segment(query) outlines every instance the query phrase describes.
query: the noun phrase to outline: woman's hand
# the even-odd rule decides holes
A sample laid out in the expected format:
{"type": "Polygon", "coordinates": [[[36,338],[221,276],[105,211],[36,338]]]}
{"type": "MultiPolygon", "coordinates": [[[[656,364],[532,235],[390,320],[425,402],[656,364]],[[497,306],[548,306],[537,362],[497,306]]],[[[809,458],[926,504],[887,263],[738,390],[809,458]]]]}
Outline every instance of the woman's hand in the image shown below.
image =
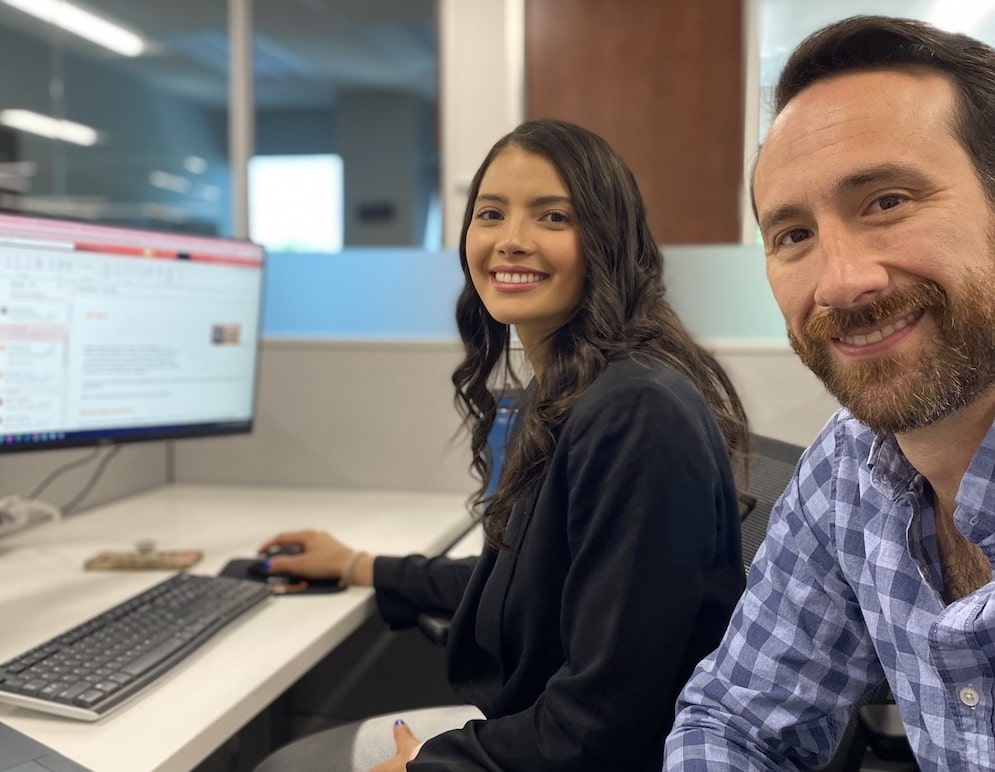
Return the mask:
{"type": "Polygon", "coordinates": [[[420,742],[405,723],[400,719],[394,723],[393,732],[398,754],[373,768],[369,772],[404,772],[407,764],[414,756],[420,746],[420,742]]]}
{"type": "MultiPolygon", "coordinates": [[[[294,555],[287,554],[271,556],[268,568],[270,573],[289,572],[309,579],[339,579],[353,558],[358,553],[328,533],[314,530],[299,531],[280,533],[262,544],[258,550],[259,554],[265,556],[267,550],[275,546],[295,545],[301,549],[301,553],[294,555]]],[[[370,582],[361,582],[357,565],[352,565],[350,572],[352,582],[357,584],[370,582]]]]}

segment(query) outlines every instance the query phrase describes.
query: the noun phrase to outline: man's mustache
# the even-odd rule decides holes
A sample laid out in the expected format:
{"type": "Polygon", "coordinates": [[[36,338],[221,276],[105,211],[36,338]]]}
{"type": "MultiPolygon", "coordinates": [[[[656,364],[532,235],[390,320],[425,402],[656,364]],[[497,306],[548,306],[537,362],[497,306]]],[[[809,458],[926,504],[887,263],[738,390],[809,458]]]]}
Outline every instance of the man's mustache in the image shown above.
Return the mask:
{"type": "Polygon", "coordinates": [[[913,285],[893,291],[864,305],[850,309],[828,309],[809,317],[804,323],[799,337],[807,345],[827,342],[832,339],[844,337],[877,325],[885,321],[902,317],[914,312],[928,309],[945,310],[948,302],[946,293],[937,283],[929,281],[921,281],[913,285]]]}

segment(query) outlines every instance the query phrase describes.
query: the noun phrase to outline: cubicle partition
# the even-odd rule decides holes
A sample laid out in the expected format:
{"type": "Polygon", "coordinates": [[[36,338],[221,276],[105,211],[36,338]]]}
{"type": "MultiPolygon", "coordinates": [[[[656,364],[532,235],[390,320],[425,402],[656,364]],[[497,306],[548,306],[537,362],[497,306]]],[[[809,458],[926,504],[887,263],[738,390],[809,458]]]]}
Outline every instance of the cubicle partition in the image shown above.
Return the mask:
{"type": "MultiPolygon", "coordinates": [[[[268,270],[257,428],[251,437],[176,442],[174,475],[178,481],[320,485],[425,490],[470,491],[477,483],[468,475],[469,444],[459,430],[450,376],[462,353],[452,311],[463,280],[456,251],[351,249],[334,255],[271,255],[268,270]]],[[[725,365],[739,389],[757,433],[802,445],[808,444],[838,405],[789,348],[782,320],[766,281],[762,248],[750,245],[664,246],[665,274],[670,300],[689,328],[725,365]]]]}
{"type": "MultiPolygon", "coordinates": [[[[274,484],[468,492],[477,484],[469,475],[468,439],[460,432],[449,375],[462,356],[452,310],[463,279],[455,251],[430,252],[404,249],[369,249],[322,255],[272,254],[268,259],[256,430],[249,436],[130,445],[110,464],[83,506],[89,506],[170,482],[274,484]]],[[[751,245],[664,246],[666,281],[671,302],[694,333],[718,356],[738,386],[757,433],[802,445],[811,440],[838,404],[790,351],[780,315],[766,282],[762,249],[751,245]]],[[[55,468],[78,457],[81,450],[0,455],[0,476],[5,492],[30,490],[55,468]]],[[[54,482],[48,493],[57,502],[77,491],[91,470],[85,466],[54,482]]]]}

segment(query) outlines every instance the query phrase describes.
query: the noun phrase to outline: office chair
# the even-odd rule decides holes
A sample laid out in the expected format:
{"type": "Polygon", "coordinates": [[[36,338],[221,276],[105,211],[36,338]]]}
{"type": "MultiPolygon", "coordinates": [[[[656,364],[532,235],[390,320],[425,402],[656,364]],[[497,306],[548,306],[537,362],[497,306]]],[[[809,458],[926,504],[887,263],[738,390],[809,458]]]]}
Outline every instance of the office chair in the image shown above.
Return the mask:
{"type": "MultiPolygon", "coordinates": [[[[886,683],[881,683],[855,710],[843,734],[835,755],[828,765],[821,768],[822,772],[913,772],[917,769],[901,723],[886,683]]],[[[748,492],[742,496],[743,517],[741,524],[743,569],[748,573],[756,553],[766,534],[771,509],[793,476],[795,466],[804,447],[761,435],[752,435],[749,463],[748,492]]],[[[448,615],[436,613],[422,613],[417,620],[419,629],[433,643],[444,647],[447,643],[451,621],[448,615]]]]}
{"type": "Polygon", "coordinates": [[[742,550],[744,567],[747,573],[766,534],[771,509],[787,485],[793,474],[795,466],[804,448],[787,442],[760,435],[751,435],[751,444],[747,484],[748,494],[744,496],[746,507],[741,525],[742,550]]]}
{"type": "MultiPolygon", "coordinates": [[[[749,493],[741,497],[744,512],[742,523],[742,550],[744,567],[747,572],[764,537],[771,508],[787,484],[803,448],[783,441],[754,434],[751,438],[751,447],[749,481],[749,493]]],[[[422,633],[432,642],[442,646],[447,643],[451,620],[449,615],[436,612],[424,612],[417,617],[417,624],[422,633]]]]}
{"type": "MultiPolygon", "coordinates": [[[[790,479],[803,448],[792,444],[768,437],[753,435],[751,439],[751,451],[749,463],[749,493],[741,497],[744,512],[741,526],[742,532],[742,561],[747,572],[765,535],[771,509],[790,479]]],[[[447,643],[451,620],[449,615],[436,612],[424,612],[417,617],[417,624],[422,633],[432,642],[442,646],[447,643]]]]}
{"type": "MultiPolygon", "coordinates": [[[[914,772],[918,769],[887,682],[881,682],[856,708],[842,736],[836,752],[829,764],[821,768],[821,772],[914,772]]],[[[793,470],[804,448],[768,437],[752,435],[748,486],[751,509],[745,515],[741,525],[744,568],[747,572],[766,533],[771,509],[793,475],[793,470]]]]}
{"type": "Polygon", "coordinates": [[[417,617],[417,625],[419,629],[425,636],[428,640],[437,645],[442,646],[447,645],[452,619],[450,615],[437,612],[422,612],[417,617]]]}

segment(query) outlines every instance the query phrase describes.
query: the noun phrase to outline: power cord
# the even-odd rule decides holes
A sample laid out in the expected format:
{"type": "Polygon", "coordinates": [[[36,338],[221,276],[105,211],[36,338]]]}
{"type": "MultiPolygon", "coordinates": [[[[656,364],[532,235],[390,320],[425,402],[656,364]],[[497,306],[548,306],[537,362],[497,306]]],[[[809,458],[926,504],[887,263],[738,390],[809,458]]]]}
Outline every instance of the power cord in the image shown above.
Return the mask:
{"type": "Polygon", "coordinates": [[[89,479],[80,492],[72,499],[62,507],[63,514],[70,514],[80,502],[82,502],[92,489],[100,478],[103,472],[109,463],[120,450],[120,445],[113,445],[100,461],[89,479]]]}
{"type": "Polygon", "coordinates": [[[30,499],[37,499],[45,489],[55,480],[67,471],[87,463],[97,455],[100,451],[101,447],[97,446],[89,453],[81,458],[77,459],[58,467],[45,478],[42,481],[28,497],[30,499]]]}
{"type": "Polygon", "coordinates": [[[62,514],[58,508],[46,502],[31,498],[27,499],[15,494],[0,499],[0,536],[4,536],[41,523],[61,519],[62,514]]]}
{"type": "Polygon", "coordinates": [[[110,462],[120,449],[118,444],[109,448],[81,490],[67,503],[61,509],[38,498],[42,492],[64,473],[89,462],[100,453],[105,446],[99,446],[81,458],[74,460],[59,467],[52,472],[26,497],[16,494],[0,498],[0,536],[4,536],[31,526],[61,519],[63,515],[71,513],[85,498],[93,488],[110,462]]]}

